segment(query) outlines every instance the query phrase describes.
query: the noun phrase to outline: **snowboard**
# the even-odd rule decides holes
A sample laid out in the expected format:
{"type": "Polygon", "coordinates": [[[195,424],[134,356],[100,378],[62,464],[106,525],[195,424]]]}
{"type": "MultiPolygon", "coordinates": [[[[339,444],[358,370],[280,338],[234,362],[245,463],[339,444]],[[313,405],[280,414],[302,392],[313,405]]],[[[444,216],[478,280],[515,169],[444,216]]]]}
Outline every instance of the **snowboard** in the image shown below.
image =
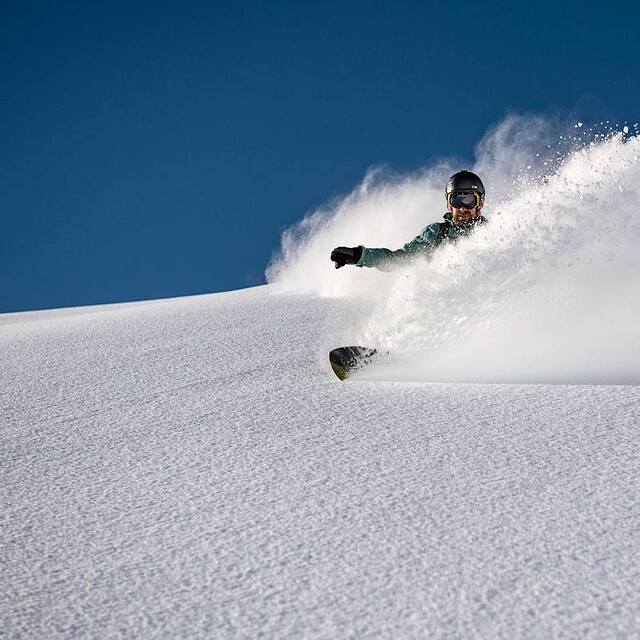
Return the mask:
{"type": "Polygon", "coordinates": [[[366,366],[372,361],[378,352],[375,348],[356,346],[345,346],[333,349],[329,353],[329,358],[332,369],[337,377],[341,380],[344,380],[354,373],[366,366]]]}

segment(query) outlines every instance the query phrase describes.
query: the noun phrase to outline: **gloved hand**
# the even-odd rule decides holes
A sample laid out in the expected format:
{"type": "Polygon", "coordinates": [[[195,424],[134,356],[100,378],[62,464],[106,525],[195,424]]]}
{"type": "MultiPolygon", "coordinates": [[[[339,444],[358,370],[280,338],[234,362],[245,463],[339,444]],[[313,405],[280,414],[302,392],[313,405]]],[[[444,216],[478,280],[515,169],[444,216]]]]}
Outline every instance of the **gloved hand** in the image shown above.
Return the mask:
{"type": "Polygon", "coordinates": [[[336,247],[331,253],[331,259],[335,264],[335,269],[342,267],[346,264],[356,264],[361,258],[363,250],[363,246],[359,246],[355,247],[336,247]]]}

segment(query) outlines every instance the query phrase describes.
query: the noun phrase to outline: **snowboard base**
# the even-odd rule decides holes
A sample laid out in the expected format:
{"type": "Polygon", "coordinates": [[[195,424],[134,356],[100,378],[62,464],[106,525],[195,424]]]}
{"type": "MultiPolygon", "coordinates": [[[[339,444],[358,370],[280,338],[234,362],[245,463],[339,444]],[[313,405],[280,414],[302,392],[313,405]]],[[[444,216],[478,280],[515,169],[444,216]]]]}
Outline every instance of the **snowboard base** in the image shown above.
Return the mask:
{"type": "Polygon", "coordinates": [[[364,347],[360,346],[346,346],[331,350],[329,354],[329,358],[332,369],[337,377],[341,380],[344,380],[355,372],[368,365],[378,352],[375,348],[364,347]]]}

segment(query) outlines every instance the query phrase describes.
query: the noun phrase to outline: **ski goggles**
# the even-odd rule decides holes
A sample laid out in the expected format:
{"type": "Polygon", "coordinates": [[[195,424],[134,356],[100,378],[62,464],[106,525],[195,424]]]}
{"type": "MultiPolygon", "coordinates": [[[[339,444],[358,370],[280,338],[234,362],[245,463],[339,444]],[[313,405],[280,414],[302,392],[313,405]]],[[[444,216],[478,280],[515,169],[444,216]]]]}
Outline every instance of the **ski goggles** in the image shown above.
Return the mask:
{"type": "Polygon", "coordinates": [[[472,209],[480,205],[482,201],[482,195],[476,192],[454,192],[447,195],[447,202],[454,208],[459,209],[461,208],[472,209]]]}

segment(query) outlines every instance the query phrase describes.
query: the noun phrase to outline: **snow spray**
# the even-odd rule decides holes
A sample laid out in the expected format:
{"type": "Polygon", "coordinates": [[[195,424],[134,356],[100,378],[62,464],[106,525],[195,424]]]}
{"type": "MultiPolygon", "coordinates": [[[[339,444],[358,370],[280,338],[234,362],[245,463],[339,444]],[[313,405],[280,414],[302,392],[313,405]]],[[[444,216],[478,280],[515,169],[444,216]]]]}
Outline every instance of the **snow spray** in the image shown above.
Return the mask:
{"type": "Polygon", "coordinates": [[[463,241],[440,247],[429,261],[419,258],[390,273],[350,267],[334,270],[327,256],[336,245],[401,246],[445,213],[443,190],[448,175],[463,167],[446,160],[411,176],[396,176],[380,169],[372,170],[354,192],[314,212],[284,234],[281,253],[268,270],[268,279],[282,290],[367,300],[366,310],[350,318],[354,344],[374,345],[395,355],[388,366],[368,371],[367,378],[422,381],[639,384],[640,378],[640,138],[637,126],[616,126],[603,123],[588,130],[578,122],[558,135],[558,128],[543,119],[512,116],[488,132],[476,149],[476,163],[470,168],[482,177],[488,192],[484,213],[489,222],[463,241]]]}

